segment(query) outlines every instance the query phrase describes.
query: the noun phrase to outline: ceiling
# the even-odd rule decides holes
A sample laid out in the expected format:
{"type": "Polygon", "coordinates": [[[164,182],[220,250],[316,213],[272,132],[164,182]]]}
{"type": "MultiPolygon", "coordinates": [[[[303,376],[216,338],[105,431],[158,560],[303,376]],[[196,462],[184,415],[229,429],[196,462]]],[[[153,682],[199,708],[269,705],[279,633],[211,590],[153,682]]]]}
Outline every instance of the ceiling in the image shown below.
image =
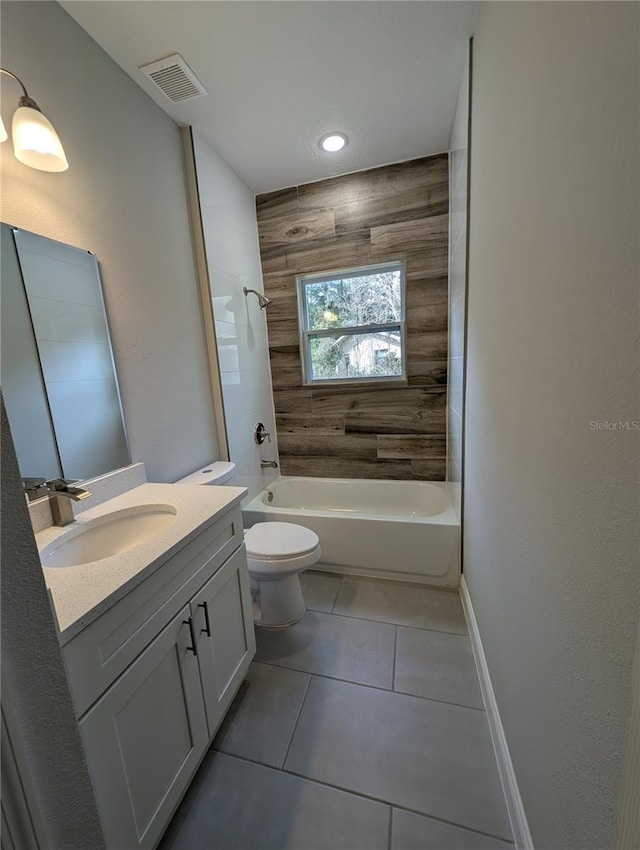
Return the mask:
{"type": "Polygon", "coordinates": [[[473,34],[480,9],[479,2],[432,2],[323,0],[306,2],[233,0],[128,0],[122,3],[99,0],[63,0],[61,5],[146,92],[179,124],[191,124],[217,151],[252,191],[259,193],[363,169],[441,152],[448,146],[468,37],[473,34]],[[176,52],[182,55],[208,90],[208,96],[180,104],[171,103],[137,67],[176,52]],[[318,147],[320,137],[334,129],[346,133],[350,144],[341,154],[327,154],[318,147]]]}

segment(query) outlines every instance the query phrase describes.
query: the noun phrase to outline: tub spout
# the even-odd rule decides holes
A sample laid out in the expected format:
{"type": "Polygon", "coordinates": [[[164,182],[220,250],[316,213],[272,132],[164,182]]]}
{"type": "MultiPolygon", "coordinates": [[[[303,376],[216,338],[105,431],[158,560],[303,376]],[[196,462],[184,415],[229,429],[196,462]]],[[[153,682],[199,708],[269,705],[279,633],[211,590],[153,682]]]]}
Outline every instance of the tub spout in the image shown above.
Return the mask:
{"type": "Polygon", "coordinates": [[[264,469],[265,468],[276,468],[279,466],[278,465],[277,461],[273,460],[261,460],[260,463],[260,467],[264,469]]]}

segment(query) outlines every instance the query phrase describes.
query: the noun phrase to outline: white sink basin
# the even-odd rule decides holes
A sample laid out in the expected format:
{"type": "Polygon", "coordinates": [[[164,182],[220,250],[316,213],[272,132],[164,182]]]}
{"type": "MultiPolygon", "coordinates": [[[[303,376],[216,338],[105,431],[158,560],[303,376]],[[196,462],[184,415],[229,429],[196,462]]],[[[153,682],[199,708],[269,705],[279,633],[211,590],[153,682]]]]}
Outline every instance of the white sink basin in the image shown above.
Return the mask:
{"type": "Polygon", "coordinates": [[[70,567],[101,560],[127,551],[147,541],[168,527],[176,519],[177,511],[174,506],[166,504],[142,505],[115,511],[85,522],[78,521],[70,529],[40,551],[40,559],[43,567],[70,567]]]}

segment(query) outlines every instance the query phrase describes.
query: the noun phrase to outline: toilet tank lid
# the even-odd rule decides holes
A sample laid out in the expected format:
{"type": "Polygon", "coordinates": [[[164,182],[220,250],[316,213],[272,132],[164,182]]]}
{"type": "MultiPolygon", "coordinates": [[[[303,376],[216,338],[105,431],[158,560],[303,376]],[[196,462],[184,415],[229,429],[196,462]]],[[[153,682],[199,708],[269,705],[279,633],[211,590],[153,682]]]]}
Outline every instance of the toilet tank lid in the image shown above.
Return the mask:
{"type": "Polygon", "coordinates": [[[176,482],[178,484],[220,485],[230,480],[235,475],[236,467],[235,463],[226,461],[215,461],[176,482]]]}

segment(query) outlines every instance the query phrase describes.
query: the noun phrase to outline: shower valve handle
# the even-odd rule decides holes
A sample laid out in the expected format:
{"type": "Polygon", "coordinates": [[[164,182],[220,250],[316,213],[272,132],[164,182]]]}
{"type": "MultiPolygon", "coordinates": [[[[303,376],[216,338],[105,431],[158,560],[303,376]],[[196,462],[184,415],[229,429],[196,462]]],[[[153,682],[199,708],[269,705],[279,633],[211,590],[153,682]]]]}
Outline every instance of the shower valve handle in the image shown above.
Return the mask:
{"type": "Polygon", "coordinates": [[[255,440],[258,445],[262,445],[266,438],[270,443],[270,434],[264,427],[263,423],[259,422],[254,428],[254,436],[255,440]]]}

